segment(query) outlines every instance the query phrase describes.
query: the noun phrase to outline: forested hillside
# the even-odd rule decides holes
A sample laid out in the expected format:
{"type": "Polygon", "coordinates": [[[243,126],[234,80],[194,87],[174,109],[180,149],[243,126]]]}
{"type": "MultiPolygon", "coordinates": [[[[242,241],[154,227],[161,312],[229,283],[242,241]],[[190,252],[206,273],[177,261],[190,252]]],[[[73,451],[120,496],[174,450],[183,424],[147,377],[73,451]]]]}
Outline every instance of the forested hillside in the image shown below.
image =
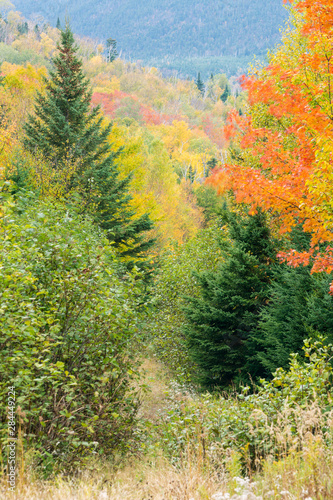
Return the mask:
{"type": "MultiPolygon", "coordinates": [[[[93,91],[92,105],[100,104],[107,118],[115,121],[110,137],[115,147],[124,147],[121,163],[122,175],[131,175],[132,202],[141,212],[144,206],[152,215],[155,221],[154,235],[161,241],[175,240],[182,242],[186,236],[195,233],[200,224],[201,215],[194,202],[193,195],[186,184],[189,179],[197,185],[207,177],[211,168],[225,158],[227,142],[224,136],[223,127],[226,116],[234,105],[245,111],[245,98],[237,81],[229,82],[225,75],[218,74],[208,79],[200,92],[194,82],[162,77],[156,68],[144,67],[118,58],[108,63],[103,55],[103,47],[89,39],[77,37],[79,55],[83,58],[84,73],[90,78],[93,91]]],[[[12,135],[13,141],[32,106],[34,88],[43,88],[42,77],[56,51],[59,30],[46,25],[38,26],[15,11],[10,11],[6,20],[1,25],[0,57],[2,74],[6,81],[7,99],[11,100],[11,116],[18,130],[12,135]],[[21,109],[21,122],[17,121],[21,109]]]]}
{"type": "Polygon", "coordinates": [[[195,76],[198,71],[204,72],[205,78],[211,72],[220,72],[234,74],[246,69],[247,63],[252,60],[254,55],[265,57],[268,48],[272,48],[280,39],[279,29],[286,18],[287,13],[280,0],[215,0],[207,3],[194,0],[185,0],[181,2],[170,0],[160,0],[140,1],[130,0],[119,1],[97,0],[52,1],[46,0],[15,0],[14,4],[25,16],[35,15],[37,20],[39,14],[55,27],[58,16],[63,23],[67,13],[76,32],[104,42],[109,37],[117,40],[118,48],[126,59],[141,60],[146,64],[179,71],[185,76],[195,76]]]}

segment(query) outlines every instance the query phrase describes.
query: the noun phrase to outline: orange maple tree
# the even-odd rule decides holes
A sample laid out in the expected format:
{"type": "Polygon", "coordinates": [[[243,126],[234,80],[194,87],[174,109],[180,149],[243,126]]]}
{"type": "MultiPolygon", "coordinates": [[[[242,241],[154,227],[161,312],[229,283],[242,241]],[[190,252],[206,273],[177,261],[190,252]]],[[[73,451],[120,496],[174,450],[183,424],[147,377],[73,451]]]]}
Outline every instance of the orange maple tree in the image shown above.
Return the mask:
{"type": "Polygon", "coordinates": [[[333,0],[291,0],[291,26],[286,30],[280,47],[271,55],[268,67],[254,72],[251,76],[243,79],[243,87],[248,91],[250,108],[247,116],[240,116],[235,111],[229,115],[225,131],[226,137],[238,142],[240,149],[235,162],[214,173],[210,181],[220,189],[233,188],[237,201],[247,203],[255,210],[260,207],[273,213],[278,218],[281,232],[288,233],[295,224],[302,222],[305,231],[310,232],[312,236],[310,251],[301,253],[291,250],[280,254],[280,258],[293,265],[313,263],[312,271],[333,272],[333,37],[333,0]]]}

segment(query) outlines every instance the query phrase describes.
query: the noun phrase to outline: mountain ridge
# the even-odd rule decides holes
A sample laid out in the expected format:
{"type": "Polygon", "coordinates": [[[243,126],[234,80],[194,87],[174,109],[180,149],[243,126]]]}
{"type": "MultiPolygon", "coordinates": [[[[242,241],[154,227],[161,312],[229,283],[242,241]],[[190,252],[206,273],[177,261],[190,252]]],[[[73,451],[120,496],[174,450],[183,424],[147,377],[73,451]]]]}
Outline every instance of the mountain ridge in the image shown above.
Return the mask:
{"type": "Polygon", "coordinates": [[[70,0],[14,0],[15,6],[26,16],[41,16],[55,26],[58,16],[63,24],[67,13],[74,31],[81,35],[85,35],[103,41],[110,37],[116,39],[123,57],[159,66],[172,67],[174,60],[182,61],[188,59],[197,59],[230,58],[251,60],[254,54],[261,57],[280,40],[279,30],[288,16],[281,0],[211,0],[208,5],[196,0],[185,0],[181,2],[173,0],[70,0]]]}

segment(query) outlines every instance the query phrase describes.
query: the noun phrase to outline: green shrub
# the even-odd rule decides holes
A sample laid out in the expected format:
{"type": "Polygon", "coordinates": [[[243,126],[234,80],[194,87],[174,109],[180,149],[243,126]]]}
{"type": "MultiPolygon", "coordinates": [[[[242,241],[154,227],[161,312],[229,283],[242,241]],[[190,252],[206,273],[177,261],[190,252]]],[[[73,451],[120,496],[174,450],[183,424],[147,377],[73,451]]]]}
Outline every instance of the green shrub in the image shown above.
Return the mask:
{"type": "Polygon", "coordinates": [[[137,292],[134,277],[128,274],[119,279],[119,268],[112,249],[103,234],[98,232],[91,222],[72,215],[60,205],[40,203],[27,207],[20,216],[10,200],[3,204],[0,229],[0,292],[1,296],[0,327],[0,397],[1,417],[0,421],[1,443],[6,444],[8,427],[7,422],[8,387],[15,387],[17,407],[22,418],[25,443],[36,448],[39,462],[47,469],[59,464],[66,465],[67,470],[78,465],[84,458],[97,453],[109,454],[115,451],[125,451],[130,445],[138,404],[137,394],[133,388],[137,375],[137,363],[135,355],[135,339],[136,335],[134,297],[137,292]]]}
{"type": "Polygon", "coordinates": [[[197,280],[193,273],[198,270],[214,270],[221,257],[221,252],[219,241],[226,238],[225,233],[217,222],[202,230],[192,239],[181,246],[176,245],[163,253],[160,259],[160,268],[155,279],[153,290],[153,302],[155,306],[151,311],[146,323],[147,338],[155,354],[171,371],[178,381],[185,383],[190,382],[194,369],[194,365],[189,356],[188,349],[185,342],[185,337],[182,330],[185,323],[183,308],[185,302],[184,295],[198,296],[199,290],[197,280]]]}
{"type": "Polygon", "coordinates": [[[304,351],[306,362],[300,362],[297,355],[291,355],[290,366],[287,372],[281,368],[275,371],[273,381],[262,380],[254,393],[249,393],[250,389],[247,385],[241,392],[232,396],[205,394],[199,397],[185,397],[178,393],[174,395],[168,413],[162,416],[158,429],[160,442],[170,459],[174,461],[184,460],[191,456],[204,458],[216,467],[222,467],[233,453],[239,454],[243,465],[250,467],[259,466],[263,458],[285,456],[291,450],[296,451],[302,448],[309,434],[318,434],[329,449],[333,442],[333,411],[332,368],[331,361],[333,353],[333,345],[324,345],[322,340],[312,344],[305,340],[304,351]]]}

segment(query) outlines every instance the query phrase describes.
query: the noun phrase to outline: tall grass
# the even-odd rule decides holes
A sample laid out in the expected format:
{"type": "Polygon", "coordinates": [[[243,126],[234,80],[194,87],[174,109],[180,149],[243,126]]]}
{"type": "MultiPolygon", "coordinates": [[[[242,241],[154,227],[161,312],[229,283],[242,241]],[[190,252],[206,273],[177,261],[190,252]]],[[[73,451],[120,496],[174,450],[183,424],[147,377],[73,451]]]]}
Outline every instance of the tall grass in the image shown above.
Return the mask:
{"type": "Polygon", "coordinates": [[[15,494],[6,491],[4,479],[0,485],[0,498],[4,500],[104,500],[108,499],[117,500],[185,500],[198,499],[225,500],[229,498],[246,500],[263,499],[304,499],[333,500],[333,449],[327,445],[320,427],[322,416],[320,408],[313,406],[298,413],[298,431],[302,438],[296,445],[290,428],[272,429],[278,436],[280,458],[267,456],[261,461],[260,470],[247,469],[244,477],[241,453],[230,449],[225,451],[224,467],[217,470],[216,465],[204,460],[200,448],[195,452],[188,447],[187,455],[182,464],[173,465],[163,456],[147,457],[133,462],[116,470],[106,463],[92,462],[89,468],[78,473],[76,477],[66,478],[61,475],[48,481],[40,481],[34,475],[27,456],[24,470],[19,471],[20,478],[15,494]],[[310,420],[313,425],[314,432],[308,432],[310,420]]]}
{"type": "Polygon", "coordinates": [[[271,383],[263,382],[255,393],[249,394],[247,387],[241,393],[230,396],[197,395],[182,391],[167,383],[167,377],[158,375],[156,362],[146,362],[146,382],[153,385],[151,393],[146,395],[141,419],[146,422],[146,442],[141,455],[115,467],[114,462],[98,459],[91,461],[85,469],[70,477],[58,475],[47,481],[40,480],[35,474],[33,452],[20,453],[16,493],[8,492],[4,475],[0,481],[0,500],[108,500],[257,500],[262,499],[333,500],[333,412],[330,356],[333,349],[318,342],[315,347],[308,345],[306,349],[308,362],[303,364],[293,357],[289,371],[278,371],[271,383]],[[167,394],[161,398],[162,390],[167,394]]]}

